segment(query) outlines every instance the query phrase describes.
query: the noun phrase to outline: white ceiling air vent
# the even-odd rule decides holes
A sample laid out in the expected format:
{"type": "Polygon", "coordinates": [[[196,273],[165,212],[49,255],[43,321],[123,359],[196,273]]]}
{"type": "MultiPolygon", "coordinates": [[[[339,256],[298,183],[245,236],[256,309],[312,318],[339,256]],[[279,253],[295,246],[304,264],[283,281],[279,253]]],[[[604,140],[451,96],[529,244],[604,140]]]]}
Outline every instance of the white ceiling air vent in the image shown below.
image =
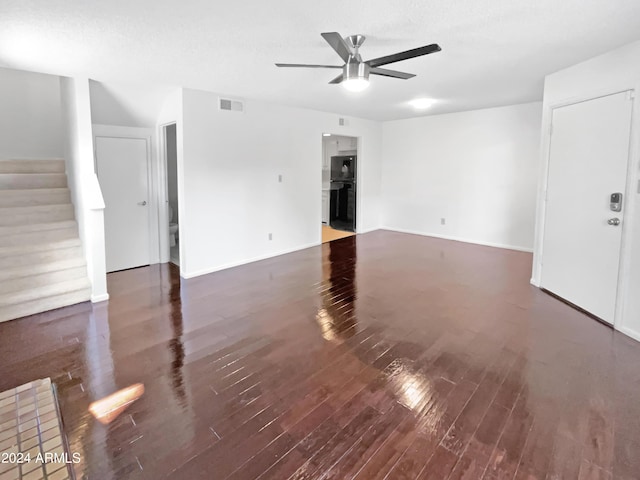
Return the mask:
{"type": "Polygon", "coordinates": [[[240,112],[244,112],[244,102],[237,100],[219,97],[219,108],[220,110],[240,112]]]}

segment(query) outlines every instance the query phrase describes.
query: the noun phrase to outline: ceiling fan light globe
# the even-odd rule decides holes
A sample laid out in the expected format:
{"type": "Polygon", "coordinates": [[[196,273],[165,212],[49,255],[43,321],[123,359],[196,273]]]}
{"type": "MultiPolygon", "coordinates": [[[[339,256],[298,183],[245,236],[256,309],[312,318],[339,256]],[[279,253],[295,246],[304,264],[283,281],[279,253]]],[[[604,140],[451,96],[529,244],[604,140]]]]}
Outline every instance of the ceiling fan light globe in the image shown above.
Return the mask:
{"type": "Polygon", "coordinates": [[[365,90],[369,85],[368,79],[355,77],[357,78],[350,78],[343,80],[342,85],[346,90],[353,92],[359,92],[365,90]]]}

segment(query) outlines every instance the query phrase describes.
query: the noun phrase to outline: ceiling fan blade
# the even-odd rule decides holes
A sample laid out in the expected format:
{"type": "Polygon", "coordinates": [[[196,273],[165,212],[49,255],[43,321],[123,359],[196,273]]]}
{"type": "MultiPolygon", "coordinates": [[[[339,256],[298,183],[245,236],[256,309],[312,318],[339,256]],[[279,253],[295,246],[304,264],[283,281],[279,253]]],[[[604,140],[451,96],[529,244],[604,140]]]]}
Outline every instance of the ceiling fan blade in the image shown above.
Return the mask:
{"type": "Polygon", "coordinates": [[[335,78],[331,81],[330,80],[329,84],[340,84],[343,80],[343,74],[341,74],[335,78]]]}
{"type": "Polygon", "coordinates": [[[276,63],[275,65],[278,67],[285,67],[306,68],[324,68],[341,69],[344,67],[342,66],[326,65],[304,64],[294,64],[276,63]]]}
{"type": "Polygon", "coordinates": [[[322,36],[333,49],[335,50],[345,63],[347,63],[352,53],[351,50],[343,38],[339,33],[335,32],[327,32],[321,34],[322,36]]]}
{"type": "Polygon", "coordinates": [[[421,47],[390,55],[370,60],[366,62],[372,68],[409,59],[441,51],[440,45],[435,44],[421,47]]]}
{"type": "Polygon", "coordinates": [[[402,79],[409,79],[416,76],[415,74],[406,73],[382,68],[375,67],[370,69],[370,73],[373,74],[390,77],[402,79]]]}

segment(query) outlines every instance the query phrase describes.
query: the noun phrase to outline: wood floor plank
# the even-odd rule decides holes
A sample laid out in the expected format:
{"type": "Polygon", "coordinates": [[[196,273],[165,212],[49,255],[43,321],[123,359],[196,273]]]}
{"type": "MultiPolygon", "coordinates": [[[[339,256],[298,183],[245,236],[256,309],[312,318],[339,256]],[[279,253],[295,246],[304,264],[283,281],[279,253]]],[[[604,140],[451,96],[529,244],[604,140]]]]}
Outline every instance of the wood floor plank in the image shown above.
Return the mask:
{"type": "Polygon", "coordinates": [[[550,460],[549,469],[546,478],[549,480],[575,480],[579,478],[582,459],[582,445],[567,437],[558,434],[554,441],[553,453],[550,460]]]}

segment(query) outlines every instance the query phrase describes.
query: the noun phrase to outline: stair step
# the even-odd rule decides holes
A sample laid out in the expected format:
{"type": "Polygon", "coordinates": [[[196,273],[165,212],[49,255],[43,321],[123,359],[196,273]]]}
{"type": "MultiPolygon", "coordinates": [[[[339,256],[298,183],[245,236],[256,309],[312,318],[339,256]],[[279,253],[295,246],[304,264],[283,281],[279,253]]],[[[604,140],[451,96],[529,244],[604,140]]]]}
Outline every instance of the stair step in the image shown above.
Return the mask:
{"type": "Polygon", "coordinates": [[[45,299],[46,297],[55,296],[87,288],[91,289],[91,284],[86,276],[83,278],[76,279],[38,286],[19,291],[0,294],[0,313],[7,307],[40,299],[45,299]]]}
{"type": "Polygon", "coordinates": [[[38,275],[49,272],[52,272],[80,267],[86,268],[86,261],[82,255],[73,255],[69,258],[63,258],[59,260],[53,259],[43,259],[43,261],[20,265],[0,270],[0,282],[38,275]]]}
{"type": "Polygon", "coordinates": [[[91,300],[91,286],[86,286],[83,288],[54,295],[51,295],[22,303],[4,306],[0,306],[0,322],[23,317],[55,309],[80,303],[91,300]]]}
{"type": "Polygon", "coordinates": [[[63,188],[67,187],[67,176],[63,173],[48,173],[44,174],[24,173],[0,173],[0,189],[31,189],[54,188],[63,188]]]}
{"type": "MultiPolygon", "coordinates": [[[[4,247],[39,244],[44,244],[64,240],[68,240],[78,238],[78,232],[76,224],[59,228],[55,228],[9,234],[0,234],[0,248],[4,247]]],[[[0,230],[4,230],[8,227],[0,227],[0,230]]],[[[38,226],[43,224],[36,224],[32,226],[38,226]]],[[[48,226],[53,224],[44,224],[48,226]]]]}
{"type": "Polygon", "coordinates": [[[24,173],[28,174],[47,173],[65,173],[65,161],[58,159],[13,159],[11,160],[0,160],[0,173],[24,173]]]}
{"type": "Polygon", "coordinates": [[[0,190],[0,208],[45,205],[71,203],[70,192],[68,188],[43,188],[39,189],[22,189],[0,190]]]}
{"type": "Polygon", "coordinates": [[[18,207],[0,208],[0,226],[6,226],[44,223],[51,223],[59,221],[74,220],[74,210],[72,204],[62,204],[60,205],[43,205],[24,207],[18,207]]]}
{"type": "Polygon", "coordinates": [[[57,242],[51,242],[47,244],[39,244],[22,246],[0,247],[0,270],[7,268],[12,268],[34,264],[55,262],[75,258],[84,258],[84,255],[80,239],[76,238],[71,240],[65,240],[57,242]]]}
{"type": "Polygon", "coordinates": [[[34,224],[17,225],[0,227],[0,237],[4,235],[10,235],[33,232],[41,232],[65,228],[77,228],[77,224],[75,220],[65,220],[65,221],[34,224]]]}
{"type": "Polygon", "coordinates": [[[38,288],[81,279],[87,280],[87,271],[85,265],[60,270],[42,273],[16,279],[12,278],[4,281],[0,281],[0,297],[13,293],[19,294],[26,291],[38,288]]]}

